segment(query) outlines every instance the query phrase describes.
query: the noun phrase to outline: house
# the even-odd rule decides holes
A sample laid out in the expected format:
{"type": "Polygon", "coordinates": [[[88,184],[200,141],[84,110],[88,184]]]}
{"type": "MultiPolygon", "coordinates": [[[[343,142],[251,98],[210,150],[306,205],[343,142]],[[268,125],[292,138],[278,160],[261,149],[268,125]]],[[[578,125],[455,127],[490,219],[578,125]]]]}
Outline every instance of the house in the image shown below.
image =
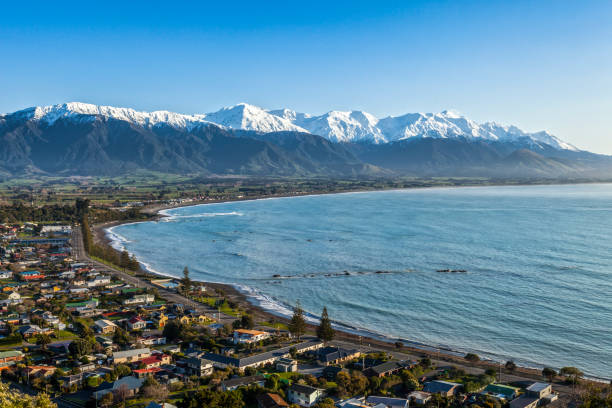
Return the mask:
{"type": "Polygon", "coordinates": [[[127,325],[130,330],[142,330],[146,328],[146,321],[144,320],[139,316],[134,316],[127,321],[127,325]]]}
{"type": "Polygon", "coordinates": [[[38,271],[26,271],[24,272],[20,272],[19,275],[20,279],[26,281],[38,280],[46,278],[44,277],[46,276],[38,271]]]}
{"type": "Polygon", "coordinates": [[[65,324],[56,316],[49,312],[44,312],[42,316],[43,320],[49,325],[59,329],[60,330],[62,330],[66,328],[66,324],[65,324]]]}
{"type": "Polygon", "coordinates": [[[191,357],[186,360],[188,370],[191,375],[202,376],[207,376],[213,374],[213,366],[212,362],[203,358],[197,357],[191,357]]]}
{"type": "Polygon", "coordinates": [[[144,382],[144,379],[140,379],[133,376],[127,376],[117,380],[109,387],[103,385],[100,390],[94,392],[93,397],[98,400],[108,393],[113,392],[121,388],[126,390],[128,395],[126,396],[133,396],[139,392],[144,382]]]}
{"type": "Polygon", "coordinates": [[[420,391],[414,391],[409,394],[408,395],[408,399],[413,401],[417,404],[421,405],[425,405],[431,398],[431,394],[426,392],[420,391]]]}
{"type": "Polygon", "coordinates": [[[258,404],[258,408],[282,408],[290,406],[284,399],[277,394],[268,393],[264,393],[257,396],[256,400],[258,404]]]}
{"type": "Polygon", "coordinates": [[[154,295],[148,294],[141,294],[139,295],[135,295],[130,298],[123,300],[122,304],[126,305],[139,304],[143,303],[146,304],[153,303],[155,299],[154,295]]]}
{"type": "Polygon", "coordinates": [[[409,403],[408,399],[397,398],[393,398],[381,396],[368,396],[366,399],[366,404],[380,408],[406,408],[409,403]]]}
{"type": "Polygon", "coordinates": [[[17,364],[15,363],[24,359],[24,355],[21,351],[15,350],[10,350],[6,351],[0,351],[0,371],[12,365],[17,364]]]}
{"type": "Polygon", "coordinates": [[[58,367],[52,366],[28,366],[23,368],[23,373],[30,378],[47,378],[54,374],[58,367]]]}
{"type": "Polygon", "coordinates": [[[138,378],[145,378],[150,375],[153,376],[158,373],[162,372],[164,370],[160,367],[155,367],[151,368],[137,369],[132,370],[132,373],[138,378]]]}
{"type": "Polygon", "coordinates": [[[415,363],[407,361],[389,361],[369,368],[363,373],[369,377],[382,377],[392,375],[397,373],[403,369],[408,369],[412,367],[415,363]]]}
{"type": "Polygon", "coordinates": [[[17,331],[25,337],[29,337],[41,334],[51,334],[54,332],[53,329],[45,328],[41,328],[37,325],[27,325],[20,327],[17,331]]]}
{"type": "Polygon", "coordinates": [[[0,279],[10,279],[12,276],[12,272],[10,271],[5,270],[1,270],[0,273],[0,279]]]}
{"type": "Polygon", "coordinates": [[[520,389],[518,388],[505,385],[501,384],[488,384],[485,388],[480,394],[490,396],[497,399],[506,401],[510,401],[514,399],[518,396],[520,389]]]}
{"type": "Polygon", "coordinates": [[[99,304],[99,302],[97,298],[92,298],[89,300],[78,302],[70,302],[65,305],[66,310],[71,311],[77,311],[87,309],[95,309],[99,304]]]}
{"type": "Polygon", "coordinates": [[[138,361],[150,356],[151,352],[149,348],[142,348],[140,349],[136,349],[114,352],[113,355],[113,360],[114,364],[118,364],[127,362],[131,362],[138,361]]]}
{"type": "Polygon", "coordinates": [[[433,394],[439,394],[445,396],[451,396],[458,392],[461,387],[461,384],[450,382],[438,380],[434,380],[429,382],[425,384],[423,391],[433,394]]]}
{"type": "Polygon", "coordinates": [[[171,363],[171,359],[169,355],[164,354],[160,353],[155,353],[148,357],[142,359],[138,363],[144,364],[144,368],[149,369],[159,367],[162,365],[169,364],[171,363]]]}
{"type": "Polygon", "coordinates": [[[262,375],[256,375],[254,376],[239,377],[226,380],[221,382],[221,389],[224,391],[231,391],[244,386],[257,385],[263,387],[265,383],[265,377],[262,375]]]}
{"type": "Polygon", "coordinates": [[[101,276],[96,276],[94,279],[87,281],[86,285],[89,287],[96,287],[105,286],[111,283],[111,281],[110,277],[99,275],[101,276]]]}
{"type": "Polygon", "coordinates": [[[536,397],[532,397],[525,395],[524,395],[511,401],[509,405],[510,408],[534,408],[538,406],[540,399],[536,397]]]}
{"type": "Polygon", "coordinates": [[[12,292],[8,294],[8,299],[14,301],[20,302],[21,300],[21,295],[17,292],[12,292]]]}
{"type": "Polygon", "coordinates": [[[339,364],[343,362],[357,358],[361,355],[360,351],[355,349],[346,349],[338,347],[325,347],[318,350],[316,354],[317,362],[322,365],[326,366],[328,365],[339,364]]]}
{"type": "Polygon", "coordinates": [[[94,322],[94,328],[98,333],[105,334],[109,334],[114,333],[117,328],[117,325],[111,321],[106,319],[101,319],[94,322]]]}
{"type": "Polygon", "coordinates": [[[296,372],[298,369],[298,365],[297,361],[294,360],[289,358],[280,358],[276,363],[276,370],[280,372],[296,372]]]}
{"type": "Polygon", "coordinates": [[[546,396],[552,393],[552,385],[547,383],[535,382],[526,388],[526,395],[530,397],[544,398],[546,396]]]}
{"type": "Polygon", "coordinates": [[[158,335],[152,335],[148,336],[138,337],[137,342],[142,344],[145,345],[165,345],[166,343],[166,337],[158,335]]]}
{"type": "Polygon", "coordinates": [[[324,390],[312,387],[305,385],[294,383],[288,388],[287,395],[287,400],[291,403],[297,404],[304,407],[311,407],[323,396],[324,390]]]}
{"type": "Polygon", "coordinates": [[[153,318],[153,322],[157,325],[157,327],[161,329],[164,328],[168,321],[168,316],[166,315],[162,312],[160,312],[159,315],[158,315],[153,318]]]}
{"type": "Polygon", "coordinates": [[[249,344],[261,341],[270,337],[269,333],[263,331],[242,329],[236,329],[233,334],[233,340],[234,344],[249,344]]]}

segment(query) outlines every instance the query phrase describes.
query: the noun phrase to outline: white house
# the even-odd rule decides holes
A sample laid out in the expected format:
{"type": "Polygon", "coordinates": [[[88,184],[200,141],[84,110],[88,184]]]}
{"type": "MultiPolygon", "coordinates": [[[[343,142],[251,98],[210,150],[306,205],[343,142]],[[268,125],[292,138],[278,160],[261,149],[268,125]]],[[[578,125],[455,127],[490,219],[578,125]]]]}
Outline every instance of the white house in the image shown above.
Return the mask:
{"type": "Polygon", "coordinates": [[[323,396],[324,390],[312,387],[306,385],[296,384],[292,384],[289,388],[287,394],[287,399],[290,403],[297,404],[304,407],[311,407],[323,396]]]}
{"type": "Polygon", "coordinates": [[[242,329],[236,329],[233,334],[233,340],[234,344],[243,344],[254,343],[266,339],[270,337],[269,333],[263,331],[242,329]]]}
{"type": "Polygon", "coordinates": [[[144,303],[146,304],[153,303],[155,299],[154,295],[148,294],[143,294],[139,295],[135,295],[131,298],[123,300],[123,304],[126,305],[144,303]]]}
{"type": "Polygon", "coordinates": [[[12,277],[12,273],[11,271],[1,270],[0,273],[0,279],[10,279],[12,277]]]}

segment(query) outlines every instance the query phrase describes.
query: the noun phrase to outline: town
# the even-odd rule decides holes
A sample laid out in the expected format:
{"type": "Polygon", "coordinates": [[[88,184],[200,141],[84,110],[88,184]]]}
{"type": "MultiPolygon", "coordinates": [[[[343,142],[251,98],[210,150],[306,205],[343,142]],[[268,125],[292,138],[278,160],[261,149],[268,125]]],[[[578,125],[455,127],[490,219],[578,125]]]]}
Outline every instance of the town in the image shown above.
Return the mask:
{"type": "Polygon", "coordinates": [[[187,267],[181,279],[139,275],[89,258],[84,247],[81,228],[78,224],[21,222],[0,224],[0,368],[4,390],[9,386],[19,396],[48,394],[55,405],[62,408],[105,407],[189,408],[202,407],[251,407],[388,408],[416,406],[443,407],[534,408],[538,406],[566,406],[577,403],[582,374],[578,369],[567,367],[557,371],[547,367],[535,377],[519,373],[513,361],[497,366],[490,363],[479,365],[479,357],[471,353],[461,358],[465,364],[454,364],[406,349],[399,341],[384,348],[338,339],[325,308],[315,332],[308,328],[298,300],[292,319],[284,323],[257,320],[226,297],[224,291],[190,279],[187,267]]]}

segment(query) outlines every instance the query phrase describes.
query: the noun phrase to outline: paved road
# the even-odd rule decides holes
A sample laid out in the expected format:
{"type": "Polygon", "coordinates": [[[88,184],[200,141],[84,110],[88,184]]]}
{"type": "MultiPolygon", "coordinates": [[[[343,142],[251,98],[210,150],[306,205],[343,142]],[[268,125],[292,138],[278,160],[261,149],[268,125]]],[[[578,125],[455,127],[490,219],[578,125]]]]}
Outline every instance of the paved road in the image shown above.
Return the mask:
{"type": "Polygon", "coordinates": [[[149,282],[129,274],[124,271],[114,268],[89,258],[86,253],[83,245],[82,234],[79,225],[73,227],[73,233],[71,239],[71,243],[73,250],[73,256],[77,262],[85,262],[93,264],[97,269],[109,271],[113,275],[119,278],[125,282],[137,288],[156,289],[161,297],[174,303],[181,304],[187,307],[214,317],[215,319],[220,318],[220,322],[224,324],[228,323],[231,324],[236,318],[230,315],[219,313],[216,309],[211,307],[187,298],[175,292],[164,289],[154,285],[149,282]]]}

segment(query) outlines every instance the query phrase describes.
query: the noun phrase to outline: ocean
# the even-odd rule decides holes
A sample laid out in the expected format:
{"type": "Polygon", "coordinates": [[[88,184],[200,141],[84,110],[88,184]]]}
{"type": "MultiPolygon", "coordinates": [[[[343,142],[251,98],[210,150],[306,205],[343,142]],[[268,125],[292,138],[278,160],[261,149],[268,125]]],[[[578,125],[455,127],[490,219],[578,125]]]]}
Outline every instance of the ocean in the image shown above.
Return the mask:
{"type": "Polygon", "coordinates": [[[612,379],[612,184],[566,185],[440,188],[304,196],[190,206],[164,211],[168,217],[158,221],[119,225],[108,232],[117,247],[125,247],[153,271],[181,277],[184,266],[188,266],[193,279],[233,284],[241,288],[256,303],[276,313],[288,314],[298,298],[306,311],[316,317],[326,305],[333,320],[357,330],[368,331],[390,338],[462,352],[470,351],[502,362],[512,358],[519,364],[531,367],[577,366],[590,376],[612,379]],[[439,272],[446,269],[466,272],[439,272]]]}

